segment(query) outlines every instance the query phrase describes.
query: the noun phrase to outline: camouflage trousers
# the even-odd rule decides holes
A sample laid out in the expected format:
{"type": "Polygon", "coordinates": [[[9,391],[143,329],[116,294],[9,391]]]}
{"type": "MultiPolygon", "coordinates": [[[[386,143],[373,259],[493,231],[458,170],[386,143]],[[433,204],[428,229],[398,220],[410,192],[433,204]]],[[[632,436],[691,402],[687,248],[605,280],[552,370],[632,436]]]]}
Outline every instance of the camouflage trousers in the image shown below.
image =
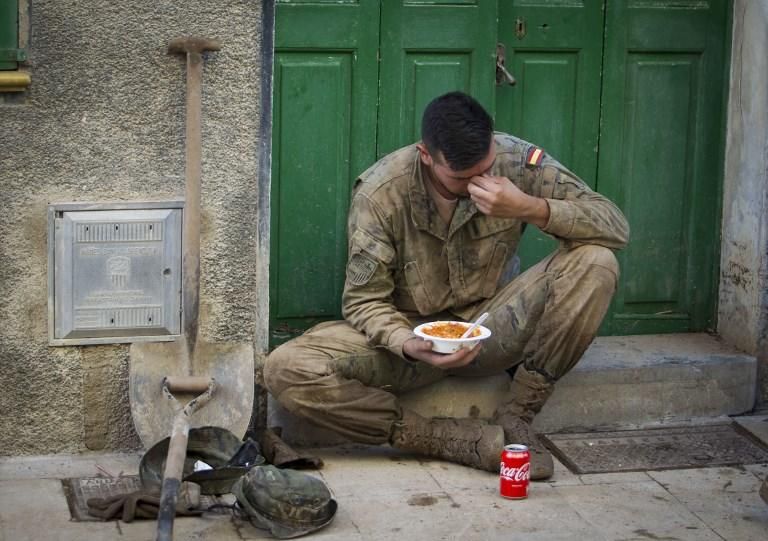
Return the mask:
{"type": "MultiPolygon", "coordinates": [[[[618,265],[612,251],[601,246],[584,245],[568,250],[560,249],[510,282],[492,298],[480,304],[470,320],[486,310],[491,314],[484,324],[494,332],[471,365],[459,369],[443,370],[424,363],[407,361],[385,349],[368,346],[365,335],[343,321],[324,322],[274,350],[265,361],[263,371],[265,386],[278,402],[290,411],[357,442],[375,444],[388,442],[394,422],[403,417],[397,396],[405,392],[434,383],[448,376],[483,376],[502,373],[522,364],[528,369],[547,375],[553,381],[559,379],[577,363],[595,336],[616,289],[618,265]]],[[[412,321],[415,325],[423,321],[445,318],[445,313],[412,321]]]]}

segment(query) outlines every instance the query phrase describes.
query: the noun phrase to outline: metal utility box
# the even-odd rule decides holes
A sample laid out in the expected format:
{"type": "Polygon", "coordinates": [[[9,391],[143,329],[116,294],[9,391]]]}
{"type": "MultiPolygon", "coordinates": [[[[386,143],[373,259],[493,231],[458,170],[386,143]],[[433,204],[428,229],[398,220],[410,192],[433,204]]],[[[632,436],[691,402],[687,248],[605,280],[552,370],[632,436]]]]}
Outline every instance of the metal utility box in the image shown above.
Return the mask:
{"type": "Polygon", "coordinates": [[[97,344],[171,340],[181,333],[182,201],[166,202],[107,204],[66,203],[49,205],[49,238],[48,279],[49,291],[49,340],[51,345],[97,344]]]}

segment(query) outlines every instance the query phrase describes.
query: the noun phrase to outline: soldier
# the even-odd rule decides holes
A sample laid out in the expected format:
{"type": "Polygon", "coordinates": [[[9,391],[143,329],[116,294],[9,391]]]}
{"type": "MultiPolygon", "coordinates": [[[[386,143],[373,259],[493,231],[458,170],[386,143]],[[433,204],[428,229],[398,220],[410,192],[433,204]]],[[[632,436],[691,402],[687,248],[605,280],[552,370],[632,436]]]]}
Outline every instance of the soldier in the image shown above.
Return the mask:
{"type": "Polygon", "coordinates": [[[344,321],[323,322],[273,351],[264,364],[264,383],[275,399],[290,411],[359,443],[384,444],[490,471],[498,471],[500,453],[504,443],[524,443],[531,449],[531,479],[548,479],[553,473],[552,458],[531,428],[531,422],[552,393],[556,382],[577,363],[595,336],[616,288],[618,267],[613,251],[627,245],[629,225],[619,209],[535,145],[506,134],[493,132],[492,119],[477,101],[464,93],[454,92],[436,98],[427,107],[422,118],[422,140],[385,156],[357,178],[348,221],[349,254],[342,302],[344,321]],[[510,375],[509,393],[490,421],[475,419],[424,418],[400,406],[397,395],[451,376],[475,376],[505,373],[510,375]],[[491,313],[485,324],[494,333],[481,347],[449,354],[431,352],[431,343],[415,336],[412,329],[421,322],[439,320],[472,320],[485,311],[491,313]],[[559,240],[559,249],[515,278],[516,250],[525,225],[531,224],[559,240]]]}

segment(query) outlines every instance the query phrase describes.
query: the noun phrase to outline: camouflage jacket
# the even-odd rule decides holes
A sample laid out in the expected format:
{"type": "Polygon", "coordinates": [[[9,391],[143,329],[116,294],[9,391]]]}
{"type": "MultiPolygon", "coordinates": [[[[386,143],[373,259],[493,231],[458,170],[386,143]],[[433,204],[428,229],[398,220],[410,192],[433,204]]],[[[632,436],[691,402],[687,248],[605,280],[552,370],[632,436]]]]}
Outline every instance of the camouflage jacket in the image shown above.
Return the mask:
{"type": "MultiPolygon", "coordinates": [[[[409,318],[449,312],[467,320],[478,304],[490,298],[504,285],[505,270],[517,249],[524,223],[519,220],[489,217],[482,214],[469,198],[460,198],[449,227],[441,218],[423,183],[423,171],[416,145],[410,145],[385,156],[362,174],[356,181],[348,224],[349,254],[342,303],[343,316],[352,326],[365,333],[371,346],[385,347],[402,357],[402,343],[414,336],[409,318]]],[[[490,174],[507,177],[527,194],[547,199],[551,215],[543,230],[568,247],[590,243],[616,249],[622,248],[628,241],[629,227],[621,211],[605,197],[593,191],[567,169],[529,143],[506,134],[495,133],[497,156],[490,174]],[[532,154],[538,158],[534,164],[528,163],[532,154]]]]}

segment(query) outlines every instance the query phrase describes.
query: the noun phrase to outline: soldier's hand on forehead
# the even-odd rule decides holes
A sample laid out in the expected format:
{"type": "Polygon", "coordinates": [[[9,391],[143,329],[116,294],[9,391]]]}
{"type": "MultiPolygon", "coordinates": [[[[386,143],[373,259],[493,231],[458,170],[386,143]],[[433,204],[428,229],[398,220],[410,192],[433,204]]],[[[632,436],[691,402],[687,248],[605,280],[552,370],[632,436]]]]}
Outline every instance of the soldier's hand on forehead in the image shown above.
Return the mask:
{"type": "Polygon", "coordinates": [[[532,223],[540,227],[545,225],[549,217],[549,208],[545,200],[531,196],[522,191],[506,177],[484,175],[471,177],[468,189],[471,198],[480,212],[486,215],[503,218],[515,218],[532,223]]]}

